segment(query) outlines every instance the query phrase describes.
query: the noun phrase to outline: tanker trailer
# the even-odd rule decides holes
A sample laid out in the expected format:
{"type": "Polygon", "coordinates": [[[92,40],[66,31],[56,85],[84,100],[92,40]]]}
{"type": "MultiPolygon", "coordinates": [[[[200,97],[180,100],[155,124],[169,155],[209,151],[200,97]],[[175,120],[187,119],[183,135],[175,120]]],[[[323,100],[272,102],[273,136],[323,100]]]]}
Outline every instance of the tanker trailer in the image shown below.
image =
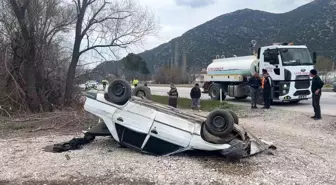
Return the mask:
{"type": "Polygon", "coordinates": [[[206,84],[202,87],[207,90],[211,98],[214,99],[219,100],[220,96],[219,92],[222,87],[222,99],[225,99],[226,95],[228,95],[237,99],[246,99],[249,94],[249,88],[247,82],[248,78],[257,72],[259,72],[259,61],[256,56],[252,55],[250,56],[237,57],[227,58],[220,58],[214,59],[212,63],[207,67],[207,75],[205,75],[206,84]],[[210,83],[215,82],[217,83],[210,83]]]}
{"type": "Polygon", "coordinates": [[[257,53],[254,55],[240,57],[222,58],[215,58],[212,63],[207,66],[207,73],[204,77],[204,83],[203,87],[204,91],[208,91],[209,95],[212,99],[219,100],[220,96],[220,89],[222,92],[222,100],[228,95],[237,99],[246,99],[249,95],[248,79],[256,72],[261,73],[262,69],[266,69],[273,81],[272,98],[272,102],[290,102],[297,103],[302,100],[307,100],[311,98],[312,94],[310,89],[311,85],[311,80],[309,76],[309,71],[314,68],[314,64],[316,63],[316,52],[313,53],[313,61],[308,50],[308,48],[304,45],[296,45],[285,43],[281,44],[274,44],[270,46],[266,46],[259,48],[257,53]]]}

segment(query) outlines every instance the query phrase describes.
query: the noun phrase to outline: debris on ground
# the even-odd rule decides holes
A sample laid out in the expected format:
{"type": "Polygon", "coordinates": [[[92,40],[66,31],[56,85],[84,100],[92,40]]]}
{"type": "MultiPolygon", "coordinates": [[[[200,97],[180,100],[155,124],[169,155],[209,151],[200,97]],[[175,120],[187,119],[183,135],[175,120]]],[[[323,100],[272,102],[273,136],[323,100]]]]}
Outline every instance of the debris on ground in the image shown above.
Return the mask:
{"type": "MultiPolygon", "coordinates": [[[[28,132],[32,128],[15,130],[15,135],[9,135],[0,138],[0,172],[0,184],[25,184],[29,185],[50,184],[137,184],[315,184],[334,185],[336,180],[336,138],[335,134],[336,128],[335,117],[325,116],[319,121],[311,120],[307,114],[274,110],[258,110],[252,111],[246,110],[246,117],[240,119],[240,124],[260,137],[274,142],[278,148],[274,155],[265,153],[252,158],[245,159],[238,163],[226,161],[223,157],[207,153],[192,152],[166,157],[157,157],[149,155],[144,155],[127,148],[123,148],[109,137],[98,138],[80,150],[69,151],[62,153],[43,152],[43,148],[48,145],[68,140],[75,136],[82,136],[81,130],[88,127],[81,124],[76,127],[68,127],[68,133],[63,135],[55,129],[36,132],[34,137],[28,132]],[[70,160],[65,155],[70,156],[70,160]]],[[[9,132],[18,127],[8,127],[8,122],[3,132],[9,132]]],[[[42,125],[37,125],[35,129],[42,125]]],[[[198,114],[207,114],[202,112],[198,114]]],[[[239,116],[243,115],[238,112],[239,116]]]]}

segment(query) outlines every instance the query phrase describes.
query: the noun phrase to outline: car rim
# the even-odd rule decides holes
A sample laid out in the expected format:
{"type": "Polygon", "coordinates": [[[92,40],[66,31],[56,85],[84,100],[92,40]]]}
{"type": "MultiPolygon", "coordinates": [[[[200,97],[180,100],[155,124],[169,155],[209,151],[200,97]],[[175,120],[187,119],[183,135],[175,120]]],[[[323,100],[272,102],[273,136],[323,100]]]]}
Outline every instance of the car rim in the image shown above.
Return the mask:
{"type": "Polygon", "coordinates": [[[113,89],[112,91],[114,95],[115,94],[116,96],[120,96],[123,95],[125,90],[122,84],[116,84],[113,89]]]}
{"type": "Polygon", "coordinates": [[[212,121],[213,125],[212,123],[214,129],[217,131],[219,131],[219,132],[224,130],[228,127],[227,126],[225,119],[221,116],[216,116],[212,121]]]}
{"type": "Polygon", "coordinates": [[[145,97],[145,93],[142,91],[138,91],[136,95],[137,96],[141,97],[145,97]]]}

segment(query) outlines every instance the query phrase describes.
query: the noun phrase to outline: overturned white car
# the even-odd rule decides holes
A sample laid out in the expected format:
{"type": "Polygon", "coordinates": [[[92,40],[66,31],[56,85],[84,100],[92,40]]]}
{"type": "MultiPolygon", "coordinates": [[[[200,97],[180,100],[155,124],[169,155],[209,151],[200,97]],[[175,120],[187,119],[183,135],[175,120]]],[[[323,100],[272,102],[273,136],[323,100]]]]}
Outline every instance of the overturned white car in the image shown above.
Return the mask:
{"type": "Polygon", "coordinates": [[[141,152],[158,155],[169,155],[189,150],[201,150],[219,152],[225,156],[232,159],[238,159],[258,153],[267,149],[272,145],[262,141],[245,131],[243,127],[239,125],[239,118],[231,111],[219,110],[214,110],[206,117],[199,115],[190,113],[151,101],[151,94],[149,89],[144,86],[138,86],[132,90],[128,82],[124,80],[115,80],[109,85],[107,93],[97,92],[87,92],[84,107],[85,110],[97,116],[103,120],[95,127],[86,132],[86,137],[92,139],[96,136],[104,136],[111,135],[120,145],[132,148],[141,152]]]}

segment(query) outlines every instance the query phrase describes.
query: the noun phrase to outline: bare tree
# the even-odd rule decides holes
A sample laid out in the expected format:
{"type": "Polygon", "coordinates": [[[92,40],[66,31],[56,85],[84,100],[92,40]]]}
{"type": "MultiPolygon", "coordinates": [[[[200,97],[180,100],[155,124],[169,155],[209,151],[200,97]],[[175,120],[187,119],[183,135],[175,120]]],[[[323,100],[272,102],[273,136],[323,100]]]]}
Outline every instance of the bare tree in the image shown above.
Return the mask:
{"type": "Polygon", "coordinates": [[[148,11],[139,6],[134,0],[116,0],[112,1],[104,0],[72,0],[72,1],[76,8],[77,15],[76,19],[75,38],[72,57],[67,76],[66,84],[65,97],[64,96],[65,103],[68,103],[71,98],[74,82],[76,69],[80,56],[89,51],[94,51],[101,55],[101,51],[108,50],[113,53],[114,49],[119,48],[125,49],[131,45],[140,42],[147,35],[152,34],[155,28],[154,16],[148,11]],[[86,42],[86,47],[83,42],[85,38],[86,42]]]}
{"type": "Polygon", "coordinates": [[[29,109],[33,112],[45,110],[46,106],[52,106],[48,99],[48,94],[50,94],[52,83],[46,78],[54,69],[52,61],[58,60],[59,56],[59,45],[57,42],[59,33],[66,31],[68,26],[72,24],[71,15],[71,11],[65,7],[60,0],[4,0],[1,5],[1,13],[0,24],[3,29],[1,34],[8,42],[6,49],[4,62],[6,73],[6,90],[12,89],[13,85],[19,94],[23,104],[27,104],[29,109]],[[45,69],[51,69],[49,71],[45,69]]]}

